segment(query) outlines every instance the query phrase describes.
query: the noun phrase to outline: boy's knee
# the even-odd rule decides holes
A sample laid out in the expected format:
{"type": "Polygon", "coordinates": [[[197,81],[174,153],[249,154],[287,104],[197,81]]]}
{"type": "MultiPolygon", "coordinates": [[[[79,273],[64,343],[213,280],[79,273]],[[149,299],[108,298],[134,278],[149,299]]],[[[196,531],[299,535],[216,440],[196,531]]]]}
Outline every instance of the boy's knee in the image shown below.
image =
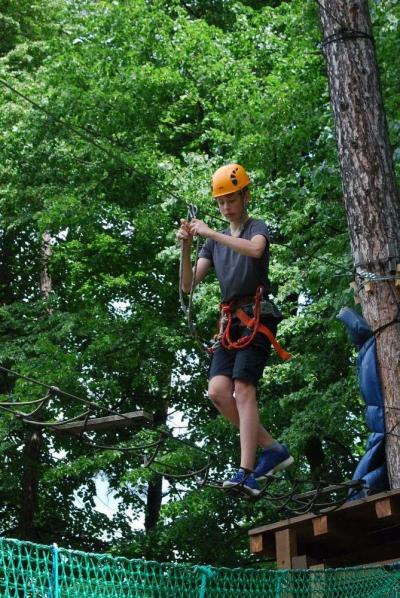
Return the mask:
{"type": "Polygon", "coordinates": [[[256,389],[254,385],[251,381],[244,379],[236,379],[234,383],[235,396],[237,400],[245,400],[254,398],[256,393],[256,389]]]}
{"type": "Polygon", "coordinates": [[[209,389],[208,393],[208,397],[214,405],[218,405],[222,403],[227,395],[226,391],[225,390],[217,387],[214,387],[209,389]]]}
{"type": "Polygon", "coordinates": [[[210,389],[208,392],[208,397],[210,400],[214,405],[218,405],[218,404],[220,400],[220,393],[215,389],[210,389]]]}
{"type": "Polygon", "coordinates": [[[231,384],[224,381],[212,380],[209,385],[208,393],[208,397],[212,402],[213,404],[217,405],[222,403],[228,399],[232,398],[232,389],[231,384]]]}

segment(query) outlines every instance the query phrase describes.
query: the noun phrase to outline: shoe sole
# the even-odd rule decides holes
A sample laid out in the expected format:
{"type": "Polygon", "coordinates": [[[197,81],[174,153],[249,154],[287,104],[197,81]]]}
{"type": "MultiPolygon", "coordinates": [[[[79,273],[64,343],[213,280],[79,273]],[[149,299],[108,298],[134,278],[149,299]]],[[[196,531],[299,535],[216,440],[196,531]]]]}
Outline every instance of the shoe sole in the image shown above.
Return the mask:
{"type": "Polygon", "coordinates": [[[294,463],[294,459],[291,455],[290,457],[283,461],[273,468],[266,473],[256,477],[255,475],[255,478],[257,481],[266,479],[268,477],[278,472],[287,468],[294,463]]]}
{"type": "Polygon", "coordinates": [[[245,495],[248,497],[258,497],[261,491],[257,490],[255,491],[244,485],[240,483],[236,483],[224,482],[221,488],[225,491],[232,491],[239,494],[245,495]]]}

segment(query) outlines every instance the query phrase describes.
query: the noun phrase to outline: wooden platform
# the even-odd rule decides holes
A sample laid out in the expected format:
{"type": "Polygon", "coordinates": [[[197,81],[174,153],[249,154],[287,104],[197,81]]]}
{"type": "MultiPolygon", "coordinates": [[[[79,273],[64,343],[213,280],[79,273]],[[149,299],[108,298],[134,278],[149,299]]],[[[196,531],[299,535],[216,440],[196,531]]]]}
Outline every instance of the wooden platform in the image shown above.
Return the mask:
{"type": "Polygon", "coordinates": [[[388,563],[400,560],[400,490],[394,490],[349,502],[338,509],[321,515],[309,514],[283,520],[276,523],[255,528],[249,531],[250,541],[250,551],[254,554],[276,558],[278,569],[338,567],[367,564],[388,563]]]}
{"type": "Polygon", "coordinates": [[[82,420],[74,421],[59,425],[55,429],[72,434],[79,434],[85,431],[103,431],[131,426],[146,425],[153,423],[153,416],[145,411],[135,411],[119,415],[115,415],[98,418],[89,418],[86,420],[82,420]]]}

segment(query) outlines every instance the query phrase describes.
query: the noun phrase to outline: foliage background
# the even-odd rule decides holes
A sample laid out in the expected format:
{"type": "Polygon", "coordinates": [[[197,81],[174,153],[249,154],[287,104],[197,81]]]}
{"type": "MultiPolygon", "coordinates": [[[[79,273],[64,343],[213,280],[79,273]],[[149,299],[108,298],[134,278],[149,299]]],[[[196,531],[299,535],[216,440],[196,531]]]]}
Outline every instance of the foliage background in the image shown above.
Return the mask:
{"type": "MultiPolygon", "coordinates": [[[[229,2],[222,0],[41,1],[3,0],[0,6],[0,151],[0,300],[0,364],[98,403],[100,407],[128,411],[143,409],[154,413],[170,429],[177,423],[171,412],[184,413],[184,428],[173,432],[218,455],[216,476],[237,464],[238,436],[214,411],[206,399],[206,365],[199,359],[179,309],[177,286],[179,255],[174,232],[191,201],[210,224],[221,228],[208,194],[212,170],[229,161],[242,162],[253,177],[251,214],[268,221],[273,237],[271,273],[276,300],[286,315],[279,338],[297,357],[286,365],[273,359],[262,380],[259,398],[264,423],[276,437],[288,443],[296,459],[296,476],[339,481],[350,477],[367,437],[354,363],[354,352],[335,317],[342,305],[352,306],[351,263],[324,60],[319,49],[318,5],[310,0],[229,2]],[[39,281],[43,266],[41,250],[43,233],[51,233],[52,251],[49,266],[53,289],[49,300],[42,297],[39,281]],[[5,86],[5,82],[33,101],[36,106],[5,86]]],[[[112,451],[94,451],[76,439],[45,432],[38,461],[34,464],[24,456],[30,433],[17,419],[3,414],[0,420],[0,447],[3,463],[0,479],[0,534],[161,560],[180,560],[232,566],[249,562],[246,528],[278,519],[280,515],[265,501],[243,505],[210,488],[199,491],[194,483],[164,483],[161,510],[157,502],[157,479],[141,467],[141,456],[112,451]],[[103,475],[119,502],[112,519],[94,509],[96,475],[103,475]],[[38,477],[38,499],[28,528],[20,518],[28,497],[23,492],[22,475],[32,468],[38,477]]],[[[400,161],[399,82],[399,5],[393,0],[370,1],[383,92],[397,169],[400,161]]],[[[195,294],[196,320],[203,337],[210,337],[215,327],[218,287],[211,276],[195,294]]],[[[20,401],[42,397],[42,389],[1,373],[0,390],[4,399],[20,401]]],[[[79,414],[80,406],[61,397],[49,405],[45,418],[79,414]]],[[[177,445],[167,463],[187,469],[199,456],[177,445]]],[[[109,444],[129,441],[129,433],[120,431],[105,437],[109,444]]]]}

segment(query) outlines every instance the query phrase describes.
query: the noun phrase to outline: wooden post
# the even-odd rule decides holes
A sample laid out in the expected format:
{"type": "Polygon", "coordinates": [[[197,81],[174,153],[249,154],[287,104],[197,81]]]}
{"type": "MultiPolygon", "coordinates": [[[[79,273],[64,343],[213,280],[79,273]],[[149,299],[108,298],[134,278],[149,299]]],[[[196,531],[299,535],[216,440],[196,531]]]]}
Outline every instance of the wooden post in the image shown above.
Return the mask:
{"type": "Polygon", "coordinates": [[[288,528],[275,532],[276,548],[276,560],[278,569],[292,569],[292,558],[297,556],[297,540],[296,531],[290,528],[288,528]]]}

